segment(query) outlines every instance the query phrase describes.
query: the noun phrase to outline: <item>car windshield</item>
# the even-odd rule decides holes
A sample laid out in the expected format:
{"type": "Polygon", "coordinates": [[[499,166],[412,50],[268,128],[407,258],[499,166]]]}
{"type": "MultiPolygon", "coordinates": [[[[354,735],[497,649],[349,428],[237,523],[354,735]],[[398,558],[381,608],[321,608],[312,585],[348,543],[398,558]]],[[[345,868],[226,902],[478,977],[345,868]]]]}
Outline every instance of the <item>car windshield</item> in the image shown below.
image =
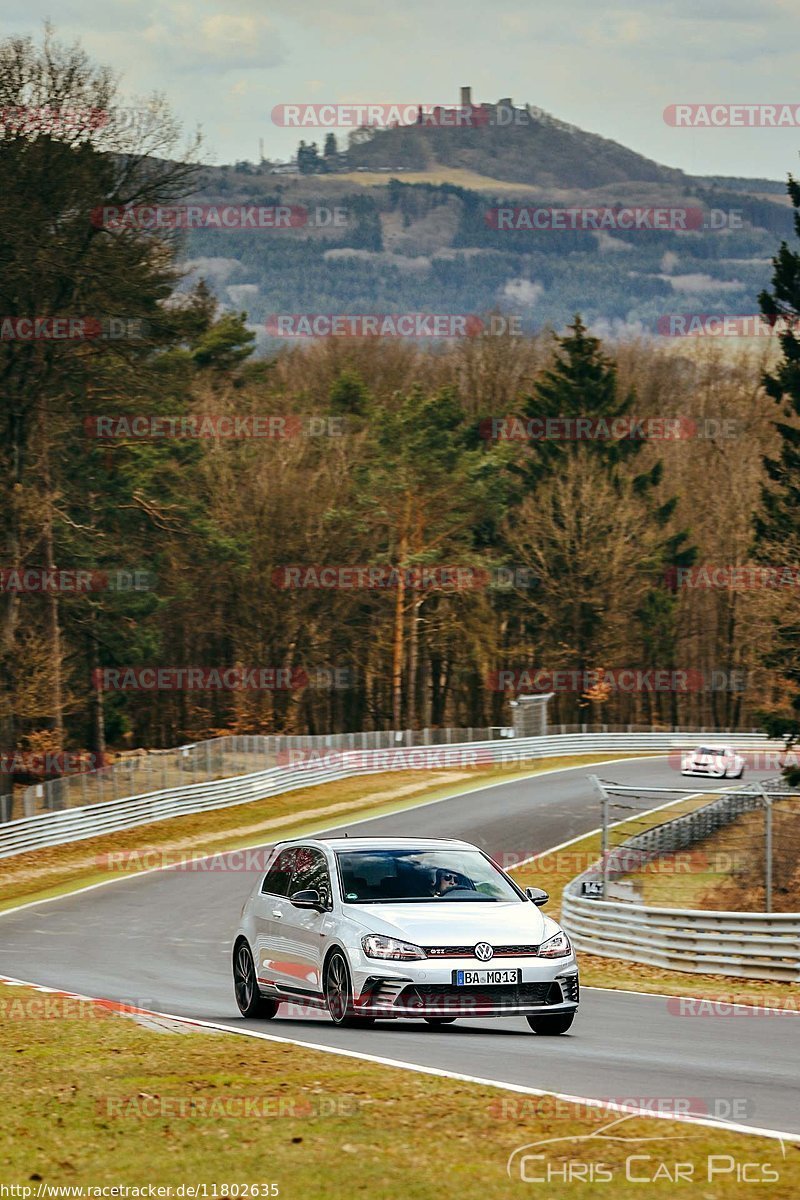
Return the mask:
{"type": "Polygon", "coordinates": [[[695,752],[700,755],[713,757],[724,754],[725,750],[723,748],[715,747],[704,747],[695,752]]]}
{"type": "Polygon", "coordinates": [[[352,903],[443,902],[471,901],[490,902],[521,902],[522,897],[481,852],[476,850],[372,849],[337,852],[343,899],[352,903]]]}

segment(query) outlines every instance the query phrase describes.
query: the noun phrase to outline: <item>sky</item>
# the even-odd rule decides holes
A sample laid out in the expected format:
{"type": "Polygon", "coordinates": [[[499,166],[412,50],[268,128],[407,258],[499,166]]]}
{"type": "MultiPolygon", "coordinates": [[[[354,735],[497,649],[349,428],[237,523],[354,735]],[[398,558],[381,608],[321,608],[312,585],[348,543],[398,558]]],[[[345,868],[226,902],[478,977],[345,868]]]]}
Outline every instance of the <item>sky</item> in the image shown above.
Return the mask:
{"type": "Polygon", "coordinates": [[[694,173],[782,178],[799,171],[800,131],[800,2],[794,0],[621,0],[601,9],[595,0],[573,0],[568,4],[530,0],[507,0],[495,7],[481,0],[346,0],[338,5],[322,0],[224,0],[65,0],[42,7],[38,0],[3,0],[0,36],[39,35],[49,17],[61,41],[80,40],[90,57],[119,73],[124,100],[129,103],[154,91],[163,93],[187,132],[202,127],[206,162],[257,161],[262,138],[266,157],[289,159],[301,137],[323,143],[325,130],[289,131],[272,123],[272,108],[284,103],[457,103],[461,85],[471,85],[474,102],[510,97],[518,104],[529,102],[572,124],[612,139],[662,163],[694,173]],[[794,128],[674,128],[664,120],[664,109],[678,103],[793,105],[798,121],[794,128]]]}

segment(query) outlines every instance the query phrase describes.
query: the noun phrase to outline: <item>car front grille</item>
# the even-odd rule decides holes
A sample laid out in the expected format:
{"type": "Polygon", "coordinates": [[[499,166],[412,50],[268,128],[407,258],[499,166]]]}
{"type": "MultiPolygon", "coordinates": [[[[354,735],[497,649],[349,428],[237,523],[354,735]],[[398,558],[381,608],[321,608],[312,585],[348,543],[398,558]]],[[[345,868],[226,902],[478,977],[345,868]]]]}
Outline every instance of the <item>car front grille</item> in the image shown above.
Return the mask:
{"type": "Polygon", "coordinates": [[[493,1008],[497,1009],[559,1004],[566,998],[557,982],[525,982],[518,985],[488,985],[476,987],[459,987],[448,984],[420,984],[408,985],[396,1000],[394,1007],[423,1015],[431,1012],[441,1015],[461,1015],[465,1017],[477,1009],[493,1008]]]}
{"type": "MultiPolygon", "coordinates": [[[[428,957],[464,957],[475,958],[475,944],[464,946],[440,946],[422,947],[428,957]]],[[[493,958],[506,957],[538,956],[539,950],[539,945],[520,944],[516,945],[493,946],[493,958]]]]}

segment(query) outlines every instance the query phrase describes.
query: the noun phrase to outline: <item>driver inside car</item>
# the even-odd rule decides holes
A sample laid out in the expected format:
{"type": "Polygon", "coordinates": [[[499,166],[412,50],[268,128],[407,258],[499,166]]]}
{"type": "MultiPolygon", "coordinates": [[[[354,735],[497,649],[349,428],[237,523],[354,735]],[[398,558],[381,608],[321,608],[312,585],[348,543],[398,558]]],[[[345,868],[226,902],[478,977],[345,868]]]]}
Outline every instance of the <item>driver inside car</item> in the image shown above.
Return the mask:
{"type": "Polygon", "coordinates": [[[459,886],[459,879],[455,872],[442,869],[436,871],[436,879],[434,889],[434,894],[438,896],[444,895],[451,890],[459,886]]]}

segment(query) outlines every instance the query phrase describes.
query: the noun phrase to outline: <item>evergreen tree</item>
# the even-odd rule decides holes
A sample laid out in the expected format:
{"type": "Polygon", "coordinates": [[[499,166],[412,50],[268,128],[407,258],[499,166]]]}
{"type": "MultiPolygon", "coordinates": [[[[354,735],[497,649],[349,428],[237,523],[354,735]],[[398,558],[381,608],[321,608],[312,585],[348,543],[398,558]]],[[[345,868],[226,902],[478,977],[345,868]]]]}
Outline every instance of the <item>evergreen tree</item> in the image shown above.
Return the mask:
{"type": "Polygon", "coordinates": [[[297,153],[297,164],[300,173],[304,175],[318,173],[323,169],[317,145],[316,143],[307,144],[305,141],[301,140],[297,153]]]}
{"type": "MultiPolygon", "coordinates": [[[[756,555],[763,561],[775,561],[776,552],[784,563],[788,551],[796,561],[800,546],[800,359],[800,250],[794,250],[784,241],[773,261],[772,290],[760,293],[759,304],[768,321],[777,326],[782,358],[775,370],[764,375],[764,387],[778,407],[781,417],[774,423],[781,439],[777,458],[764,458],[768,482],[763,488],[762,509],[756,520],[756,555]]],[[[764,727],[771,736],[784,738],[788,748],[800,741],[800,615],[795,607],[784,612],[777,621],[766,657],[767,665],[776,668],[795,690],[787,710],[763,714],[764,727]]],[[[800,239],[800,183],[790,176],[787,188],[794,208],[795,233],[800,239]]],[[[800,783],[800,767],[785,772],[793,786],[800,783]]]]}
{"type": "MultiPolygon", "coordinates": [[[[540,490],[565,477],[569,465],[583,463],[585,473],[608,479],[622,504],[641,511],[641,558],[637,566],[641,577],[649,578],[649,592],[635,610],[640,639],[630,638],[631,650],[640,655],[640,662],[600,664],[594,660],[602,643],[601,633],[611,601],[596,570],[587,574],[582,584],[576,574],[571,602],[554,614],[552,598],[535,592],[530,598],[509,597],[510,608],[531,614],[522,624],[528,636],[536,636],[541,619],[547,619],[552,644],[571,648],[578,661],[570,664],[580,671],[601,666],[636,665],[645,668],[673,668],[676,641],[675,612],[678,601],[663,585],[668,569],[691,564],[697,556],[686,531],[669,529],[678,499],[657,497],[664,466],[658,459],[647,469],[637,474],[632,465],[646,442],[636,431],[635,393],[620,393],[616,364],[603,353],[600,340],[590,335],[577,314],[567,335],[558,338],[555,362],[538,378],[522,409],[524,421],[541,420],[541,438],[532,438],[521,461],[511,467],[523,483],[518,498],[531,497],[535,505],[540,490]],[[598,436],[603,421],[611,431],[613,421],[631,419],[632,437],[598,436]],[[585,437],[576,437],[577,420],[592,422],[585,437]],[[549,433],[545,421],[555,419],[560,423],[549,433]]],[[[587,507],[586,520],[571,526],[575,513],[562,514],[563,544],[552,538],[547,567],[556,573],[571,571],[570,556],[591,556],[591,546],[569,544],[577,529],[590,529],[592,514],[587,507]]],[[[595,500],[577,487],[570,503],[592,505],[595,500]]],[[[670,718],[676,719],[676,698],[672,698],[670,718]]],[[[535,525],[527,537],[536,543],[535,525]]],[[[512,511],[509,524],[514,531],[515,516],[512,511]]],[[[534,560],[541,551],[531,550],[534,560]]]]}
{"type": "Polygon", "coordinates": [[[329,131],[326,136],[323,151],[323,157],[325,168],[328,170],[335,168],[337,162],[338,148],[336,137],[333,131],[329,131]]]}

